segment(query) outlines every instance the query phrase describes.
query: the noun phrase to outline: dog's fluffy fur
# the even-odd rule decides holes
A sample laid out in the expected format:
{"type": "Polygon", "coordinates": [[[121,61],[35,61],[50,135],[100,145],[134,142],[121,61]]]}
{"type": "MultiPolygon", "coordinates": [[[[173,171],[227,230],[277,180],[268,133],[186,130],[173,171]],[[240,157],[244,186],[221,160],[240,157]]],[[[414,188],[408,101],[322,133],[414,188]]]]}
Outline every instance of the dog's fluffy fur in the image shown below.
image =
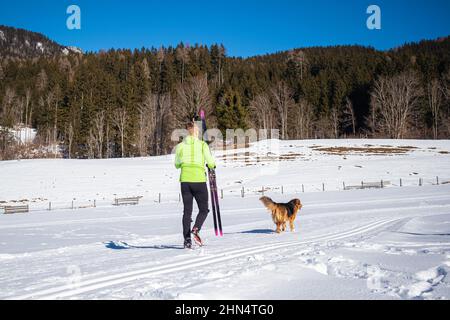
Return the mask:
{"type": "Polygon", "coordinates": [[[286,231],[286,223],[289,222],[291,232],[295,231],[294,222],[299,211],[302,207],[302,202],[298,199],[294,199],[287,203],[278,203],[274,202],[271,198],[267,197],[263,197],[259,199],[264,205],[271,213],[273,221],[276,225],[276,232],[279,233],[286,231]]]}

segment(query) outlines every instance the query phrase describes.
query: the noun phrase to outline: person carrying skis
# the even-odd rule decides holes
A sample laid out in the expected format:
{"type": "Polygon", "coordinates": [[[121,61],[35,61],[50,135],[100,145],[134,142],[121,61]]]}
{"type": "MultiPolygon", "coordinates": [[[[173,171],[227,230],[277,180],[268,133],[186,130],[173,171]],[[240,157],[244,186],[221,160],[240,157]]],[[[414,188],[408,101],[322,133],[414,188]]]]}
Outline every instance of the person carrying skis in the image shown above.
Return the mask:
{"type": "Polygon", "coordinates": [[[201,246],[202,242],[199,233],[206,219],[209,212],[208,197],[208,190],[206,181],[206,165],[211,169],[216,168],[215,160],[211,154],[207,143],[199,139],[199,129],[195,121],[191,121],[186,124],[186,129],[188,130],[188,134],[182,142],[178,144],[176,148],[175,167],[181,170],[180,180],[181,184],[181,192],[184,206],[182,222],[183,226],[184,248],[192,248],[191,232],[196,243],[201,246]],[[194,197],[199,210],[193,229],[191,230],[193,203],[194,197]]]}

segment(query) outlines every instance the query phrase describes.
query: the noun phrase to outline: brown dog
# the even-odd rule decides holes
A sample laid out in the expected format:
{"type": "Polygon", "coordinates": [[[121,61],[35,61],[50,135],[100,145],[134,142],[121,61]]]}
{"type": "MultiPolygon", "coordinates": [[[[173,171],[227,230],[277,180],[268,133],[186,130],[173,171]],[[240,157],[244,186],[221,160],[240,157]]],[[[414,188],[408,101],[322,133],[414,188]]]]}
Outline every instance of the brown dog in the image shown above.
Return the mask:
{"type": "Polygon", "coordinates": [[[286,231],[286,223],[289,222],[291,232],[295,231],[294,222],[296,218],[298,212],[302,207],[301,201],[298,199],[294,199],[287,203],[275,203],[271,198],[267,197],[262,197],[260,199],[266,208],[271,211],[273,221],[276,225],[276,232],[279,233],[286,231]]]}

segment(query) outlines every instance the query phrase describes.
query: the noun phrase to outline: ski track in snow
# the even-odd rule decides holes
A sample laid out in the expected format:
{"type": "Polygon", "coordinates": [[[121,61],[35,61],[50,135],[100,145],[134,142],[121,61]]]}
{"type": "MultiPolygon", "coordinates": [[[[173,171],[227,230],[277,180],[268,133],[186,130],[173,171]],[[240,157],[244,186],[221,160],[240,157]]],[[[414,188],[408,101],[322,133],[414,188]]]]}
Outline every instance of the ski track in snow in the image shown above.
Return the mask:
{"type": "Polygon", "coordinates": [[[65,298],[90,291],[141,279],[153,276],[160,275],[213,264],[250,255],[261,253],[272,250],[277,250],[297,246],[301,246],[328,241],[335,241],[364,234],[402,219],[397,218],[395,219],[385,219],[354,229],[337,234],[319,237],[306,241],[283,242],[270,245],[266,245],[249,248],[227,251],[202,258],[198,258],[194,261],[190,258],[184,261],[179,262],[158,267],[128,272],[81,282],[77,284],[80,288],[71,290],[69,286],[64,286],[33,293],[28,295],[13,297],[14,300],[19,300],[33,298],[48,299],[65,298]]]}

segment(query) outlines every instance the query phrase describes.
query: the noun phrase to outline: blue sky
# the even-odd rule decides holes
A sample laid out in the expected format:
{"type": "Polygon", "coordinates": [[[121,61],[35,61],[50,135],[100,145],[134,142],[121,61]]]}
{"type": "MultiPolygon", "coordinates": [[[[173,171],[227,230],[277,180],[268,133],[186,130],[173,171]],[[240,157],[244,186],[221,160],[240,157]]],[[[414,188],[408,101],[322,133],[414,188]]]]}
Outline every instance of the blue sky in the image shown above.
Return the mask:
{"type": "Polygon", "coordinates": [[[175,45],[181,41],[191,44],[198,43],[202,44],[223,43],[231,56],[249,56],[274,52],[298,47],[335,45],[340,44],[356,44],[373,46],[379,49],[387,49],[409,42],[435,38],[450,35],[450,0],[246,0],[164,0],[43,0],[37,1],[13,0],[1,0],[0,5],[0,24],[18,27],[42,33],[61,44],[78,46],[86,51],[95,51],[112,48],[136,48],[166,45],[175,45]],[[380,6],[382,13],[382,30],[371,31],[366,28],[367,15],[366,10],[371,3],[380,6]],[[66,26],[66,8],[73,3],[81,7],[81,30],[68,30],[66,26]]]}

